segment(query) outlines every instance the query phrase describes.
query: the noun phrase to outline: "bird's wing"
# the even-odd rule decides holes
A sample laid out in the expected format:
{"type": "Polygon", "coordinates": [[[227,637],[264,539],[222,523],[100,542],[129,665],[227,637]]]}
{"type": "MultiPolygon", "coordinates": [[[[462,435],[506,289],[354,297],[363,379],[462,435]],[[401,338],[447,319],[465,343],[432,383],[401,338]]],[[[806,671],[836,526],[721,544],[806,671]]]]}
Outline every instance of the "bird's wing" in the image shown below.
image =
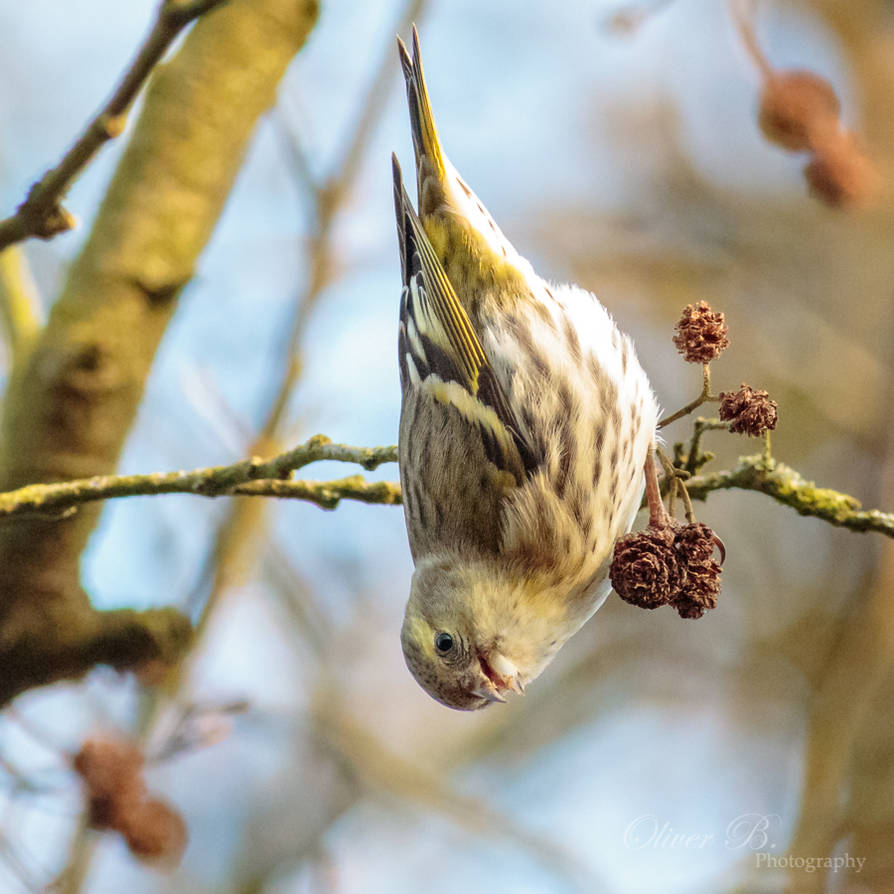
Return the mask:
{"type": "Polygon", "coordinates": [[[435,253],[403,186],[399,164],[393,157],[395,203],[403,282],[400,316],[399,351],[402,387],[405,397],[410,389],[424,389],[443,405],[451,405],[462,415],[485,446],[487,457],[499,470],[511,473],[517,483],[537,467],[534,452],[522,433],[523,429],[511,408],[504,389],[486,355],[476,331],[435,253]]]}

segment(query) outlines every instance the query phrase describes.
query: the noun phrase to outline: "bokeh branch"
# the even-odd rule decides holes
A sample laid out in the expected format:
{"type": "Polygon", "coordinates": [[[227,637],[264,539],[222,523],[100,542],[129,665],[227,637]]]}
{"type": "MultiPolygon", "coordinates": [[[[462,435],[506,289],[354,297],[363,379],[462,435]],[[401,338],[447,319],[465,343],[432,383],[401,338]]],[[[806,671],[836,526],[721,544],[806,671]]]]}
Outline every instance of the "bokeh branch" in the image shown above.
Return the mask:
{"type": "Polygon", "coordinates": [[[55,628],[50,636],[37,625],[14,631],[5,626],[3,635],[10,638],[0,650],[3,672],[0,676],[0,708],[18,695],[32,688],[67,679],[77,679],[98,664],[107,665],[120,670],[136,669],[151,662],[169,663],[178,659],[190,644],[192,633],[189,621],[173,607],[138,611],[128,609],[71,613],[69,626],[55,628]]]}
{"type": "Polygon", "coordinates": [[[42,324],[42,308],[38,291],[23,253],[18,246],[13,246],[0,253],[0,321],[14,362],[26,351],[37,335],[42,324]]]}
{"type": "Polygon", "coordinates": [[[49,170],[31,187],[25,200],[13,215],[0,222],[0,251],[12,244],[33,236],[46,239],[73,228],[76,220],[60,203],[76,178],[81,174],[103,145],[123,132],[128,111],[157,64],[183,29],[200,16],[227,0],[163,0],[152,29],[105,106],[89,123],[56,167],[49,170]]]}
{"type": "MultiPolygon", "coordinates": [[[[0,443],[0,490],[13,490],[32,484],[82,479],[113,472],[139,403],[157,346],[223,208],[259,118],[273,105],[280,79],[317,19],[315,0],[229,0],[211,15],[201,17],[173,56],[150,80],[141,114],[80,256],[74,263],[48,321],[25,354],[16,357],[5,396],[0,443]]],[[[60,520],[31,516],[0,527],[0,653],[4,699],[32,685],[80,675],[99,661],[122,667],[139,665],[147,656],[140,643],[156,642],[151,616],[131,613],[127,636],[106,635],[118,616],[94,611],[80,583],[80,557],[99,515],[92,506],[60,520]],[[50,654],[65,639],[65,655],[43,673],[34,673],[35,654],[50,654]]],[[[161,11],[164,22],[141,53],[141,68],[151,67],[167,46],[162,38],[214,4],[167,1],[161,11]]],[[[131,74],[113,96],[112,112],[122,112],[141,79],[131,74]]],[[[169,640],[185,647],[186,620],[172,612],[178,634],[169,640]]]]}

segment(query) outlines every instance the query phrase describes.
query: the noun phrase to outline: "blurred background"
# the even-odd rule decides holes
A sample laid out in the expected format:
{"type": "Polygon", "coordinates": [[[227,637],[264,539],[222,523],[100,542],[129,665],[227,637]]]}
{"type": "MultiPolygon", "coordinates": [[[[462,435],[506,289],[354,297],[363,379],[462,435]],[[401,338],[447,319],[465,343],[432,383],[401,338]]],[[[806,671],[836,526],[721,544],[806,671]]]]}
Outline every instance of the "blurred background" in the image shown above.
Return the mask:
{"type": "MultiPolygon", "coordinates": [[[[64,872],[59,889],[74,892],[453,892],[483,886],[492,894],[542,892],[894,891],[893,561],[889,541],[802,518],[760,494],[723,491],[695,509],[723,538],[728,549],[720,607],[695,624],[668,610],[644,613],[612,597],[522,699],[473,715],[450,712],[425,696],[404,668],[397,635],[412,569],[400,508],[344,503],[330,514],[308,504],[173,496],[110,501],[84,560],[84,584],[100,607],[176,605],[205,620],[173,704],[130,680],[99,669],[84,682],[30,692],[0,722],[0,892],[38,890],[64,872]],[[179,867],[150,868],[135,860],[118,837],[84,830],[82,794],[67,759],[97,729],[138,737],[156,755],[147,780],[186,820],[190,841],[179,867]],[[861,871],[784,873],[759,855],[865,858],[861,871]]],[[[518,3],[511,0],[323,2],[319,22],[282,85],[278,106],[262,122],[224,214],[162,343],[120,470],[142,472],[228,463],[246,456],[261,435],[273,450],[319,433],[359,446],[395,443],[399,408],[395,345],[399,284],[389,154],[411,167],[412,149],[393,35],[419,23],[430,92],[446,151],[510,239],[549,279],[577,281],[596,292],[635,342],[664,408],[675,409],[699,393],[699,369],[682,363],[670,340],[683,305],[703,299],[726,313],[732,345],[713,366],[715,388],[765,387],[780,405],[773,452],[807,477],[885,509],[894,508],[894,448],[890,436],[894,215],[886,190],[871,210],[830,208],[807,194],[801,156],[769,144],[757,126],[759,75],[723,2],[686,0],[631,7],[591,0],[518,3]]],[[[0,4],[0,208],[10,212],[103,100],[151,22],[155,0],[36,0],[0,4]]],[[[767,2],[757,6],[756,37],[773,66],[810,70],[830,80],[883,178],[894,165],[894,31],[889,3],[767,2]]],[[[122,149],[115,143],[77,181],[67,203],[83,223],[73,234],[24,246],[35,283],[48,304],[59,291],[122,149]]],[[[719,455],[710,468],[728,468],[757,444],[717,431],[705,445],[719,455]]],[[[345,468],[312,467],[311,477],[341,477],[345,468]]],[[[692,430],[685,420],[667,432],[669,443],[692,430]]],[[[369,476],[396,480],[393,464],[369,476]]],[[[0,346],[0,385],[9,366],[0,346]]]]}

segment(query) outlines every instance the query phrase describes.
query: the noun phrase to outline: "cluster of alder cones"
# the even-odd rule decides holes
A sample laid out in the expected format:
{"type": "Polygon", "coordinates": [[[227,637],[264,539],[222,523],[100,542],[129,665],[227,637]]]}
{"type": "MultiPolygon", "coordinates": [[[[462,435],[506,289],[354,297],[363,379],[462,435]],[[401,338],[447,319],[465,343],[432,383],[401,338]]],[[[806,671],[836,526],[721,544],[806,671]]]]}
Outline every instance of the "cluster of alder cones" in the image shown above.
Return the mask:
{"type": "Polygon", "coordinates": [[[767,140],[791,152],[808,152],[811,158],[803,170],[811,195],[834,207],[869,205],[877,191],[877,173],[852,132],[842,126],[840,119],[840,102],[834,89],[828,81],[813,72],[799,70],[770,71],[765,78],[760,99],[759,124],[767,140]]]}
{"type": "MultiPolygon", "coordinates": [[[[721,564],[714,558],[716,549],[724,556],[724,548],[719,538],[707,525],[696,522],[692,517],[686,525],[662,511],[659,515],[652,512],[652,521],[645,531],[628,534],[617,541],[609,576],[616,592],[626,602],[648,610],[670,604],[683,618],[697,619],[716,606],[721,586],[721,564]]],[[[723,313],[714,311],[705,301],[686,307],[676,327],[674,343],[686,361],[707,365],[729,345],[728,332],[723,313]]],[[[736,392],[723,392],[718,396],[720,420],[728,423],[729,431],[758,437],[775,428],[777,421],[777,406],[766,391],[754,389],[744,383],[736,392]]]]}
{"type": "Polygon", "coordinates": [[[142,860],[177,863],[187,842],[186,826],[178,812],[163,801],[149,796],[143,776],[145,761],[143,753],[132,743],[119,739],[95,737],[86,740],[73,760],[73,768],[81,777],[86,788],[89,826],[97,829],[117,831],[123,836],[131,853],[142,860]]]}

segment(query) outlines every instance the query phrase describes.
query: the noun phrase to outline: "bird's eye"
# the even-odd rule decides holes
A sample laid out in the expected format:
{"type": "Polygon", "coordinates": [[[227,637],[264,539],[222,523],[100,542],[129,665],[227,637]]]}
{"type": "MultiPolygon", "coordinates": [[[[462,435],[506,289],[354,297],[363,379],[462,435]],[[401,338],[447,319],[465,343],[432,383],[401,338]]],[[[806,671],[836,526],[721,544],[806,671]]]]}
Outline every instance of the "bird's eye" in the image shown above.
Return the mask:
{"type": "Polygon", "coordinates": [[[435,648],[441,655],[446,654],[453,648],[454,642],[453,638],[449,633],[441,632],[435,636],[435,648]]]}

